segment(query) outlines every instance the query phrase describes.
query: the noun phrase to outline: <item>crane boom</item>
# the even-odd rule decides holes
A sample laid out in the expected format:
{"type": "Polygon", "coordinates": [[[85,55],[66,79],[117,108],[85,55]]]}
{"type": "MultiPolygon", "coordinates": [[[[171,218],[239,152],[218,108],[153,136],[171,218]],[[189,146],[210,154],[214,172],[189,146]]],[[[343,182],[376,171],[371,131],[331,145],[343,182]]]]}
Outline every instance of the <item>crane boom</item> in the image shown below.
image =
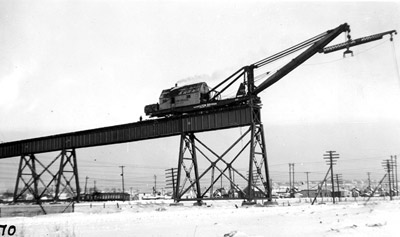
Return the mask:
{"type": "Polygon", "coordinates": [[[145,108],[146,115],[155,116],[177,115],[185,113],[198,112],[204,110],[210,110],[228,106],[234,106],[244,104],[258,105],[262,102],[257,95],[277,82],[317,53],[328,53],[343,49],[347,49],[344,54],[352,53],[350,47],[359,45],[381,39],[385,35],[390,34],[392,39],[393,34],[397,34],[396,30],[388,31],[352,40],[350,34],[350,27],[346,22],[333,29],[329,30],[280,52],[249,65],[244,66],[225,79],[214,87],[210,88],[203,82],[204,86],[199,86],[199,83],[190,85],[163,90],[160,99],[160,103],[148,105],[145,108]],[[255,75],[254,70],[294,53],[303,51],[257,86],[255,84],[255,75]],[[242,78],[243,80],[240,84],[235,97],[226,97],[222,99],[223,93],[242,78]],[[346,33],[347,41],[343,43],[325,47],[342,33],[346,33]],[[192,95],[187,93],[196,93],[192,95]]]}
{"type": "MultiPolygon", "coordinates": [[[[307,60],[314,55],[320,51],[328,44],[343,32],[350,32],[350,28],[348,24],[344,23],[336,28],[326,32],[327,34],[316,42],[310,47],[302,53],[296,57],[263,82],[250,93],[255,96],[278,81],[289,73],[307,60]]],[[[256,63],[255,68],[258,67],[256,63]]]]}
{"type": "Polygon", "coordinates": [[[339,44],[323,48],[323,50],[319,53],[323,53],[326,54],[337,51],[343,49],[359,45],[364,44],[369,42],[374,41],[381,39],[385,35],[391,34],[391,39],[392,41],[392,36],[393,34],[397,34],[397,31],[395,30],[390,30],[392,31],[388,31],[381,33],[368,36],[359,38],[354,40],[350,40],[346,42],[339,44]]]}

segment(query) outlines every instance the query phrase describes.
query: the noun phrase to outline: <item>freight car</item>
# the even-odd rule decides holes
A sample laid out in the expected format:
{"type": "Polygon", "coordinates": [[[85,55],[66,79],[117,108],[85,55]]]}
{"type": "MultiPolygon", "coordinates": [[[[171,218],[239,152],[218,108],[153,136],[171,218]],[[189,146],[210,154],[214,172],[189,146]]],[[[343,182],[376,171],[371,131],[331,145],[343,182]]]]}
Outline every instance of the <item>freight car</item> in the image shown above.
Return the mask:
{"type": "Polygon", "coordinates": [[[116,192],[109,192],[103,193],[99,192],[95,192],[90,194],[85,194],[81,196],[83,202],[84,201],[128,201],[130,200],[130,196],[128,193],[116,192]]]}

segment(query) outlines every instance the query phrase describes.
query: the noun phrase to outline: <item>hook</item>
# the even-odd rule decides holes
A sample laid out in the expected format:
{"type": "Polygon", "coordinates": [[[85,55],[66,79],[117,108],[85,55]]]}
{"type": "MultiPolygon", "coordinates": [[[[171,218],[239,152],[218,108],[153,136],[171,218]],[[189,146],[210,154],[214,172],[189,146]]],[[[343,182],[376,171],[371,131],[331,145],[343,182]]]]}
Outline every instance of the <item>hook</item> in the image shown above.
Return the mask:
{"type": "Polygon", "coordinates": [[[350,30],[346,32],[348,40],[347,41],[347,49],[343,54],[343,58],[345,58],[347,54],[351,54],[351,56],[354,56],[353,51],[350,50],[350,45],[351,39],[350,30]]]}
{"type": "Polygon", "coordinates": [[[343,54],[344,59],[346,56],[346,54],[351,54],[352,58],[354,56],[353,51],[351,51],[348,47],[347,49],[343,54]]]}

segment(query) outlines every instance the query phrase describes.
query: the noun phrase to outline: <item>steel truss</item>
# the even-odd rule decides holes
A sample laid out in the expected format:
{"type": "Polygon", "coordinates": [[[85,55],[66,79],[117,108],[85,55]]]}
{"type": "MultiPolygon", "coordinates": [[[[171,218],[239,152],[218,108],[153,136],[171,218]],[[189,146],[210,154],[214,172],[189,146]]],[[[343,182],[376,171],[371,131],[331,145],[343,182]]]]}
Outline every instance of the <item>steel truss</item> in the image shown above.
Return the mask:
{"type": "Polygon", "coordinates": [[[50,201],[59,201],[61,195],[65,193],[72,195],[71,201],[75,201],[79,202],[80,196],[80,191],[76,156],[75,149],[71,149],[67,150],[62,150],[60,154],[55,157],[46,167],[40,160],[36,158],[35,154],[25,155],[21,155],[19,166],[13,200],[15,202],[28,201],[23,199],[24,194],[31,194],[33,197],[32,201],[40,204],[43,200],[50,201]],[[55,164],[58,160],[60,161],[58,169],[56,173],[53,173],[50,169],[51,166],[55,164]],[[21,188],[18,186],[22,184],[21,188]]]}
{"type": "Polygon", "coordinates": [[[271,202],[271,187],[268,168],[263,127],[261,123],[253,123],[249,127],[226,151],[219,155],[203,142],[197,138],[193,132],[181,133],[180,147],[177,176],[177,181],[174,194],[174,201],[177,202],[185,200],[196,200],[201,206],[202,200],[223,198],[232,199],[244,199],[246,203],[254,203],[256,199],[266,199],[271,202]],[[249,164],[246,176],[238,168],[234,167],[239,159],[244,157],[246,151],[249,152],[249,164]],[[214,188],[220,180],[221,184],[224,177],[228,183],[229,189],[225,195],[215,196],[222,190],[214,188]],[[205,169],[200,173],[199,157],[204,158],[206,165],[205,169]],[[232,155],[234,148],[239,151],[232,155]],[[244,189],[241,185],[247,186],[244,189]]]}

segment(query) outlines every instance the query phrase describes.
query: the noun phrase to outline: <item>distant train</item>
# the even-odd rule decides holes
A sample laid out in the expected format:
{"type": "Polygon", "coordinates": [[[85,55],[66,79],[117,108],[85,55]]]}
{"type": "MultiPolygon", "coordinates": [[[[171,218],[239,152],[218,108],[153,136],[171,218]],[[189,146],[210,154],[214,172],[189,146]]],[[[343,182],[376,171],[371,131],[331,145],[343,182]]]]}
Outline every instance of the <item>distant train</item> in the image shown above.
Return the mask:
{"type": "MultiPolygon", "coordinates": [[[[149,105],[145,106],[144,111],[147,116],[154,117],[154,116],[159,117],[170,115],[182,114],[184,113],[203,110],[210,108],[214,108],[228,105],[238,101],[242,102],[246,100],[237,95],[236,98],[221,100],[220,96],[216,100],[210,101],[210,99],[215,95],[216,91],[212,91],[205,82],[198,83],[182,86],[176,86],[172,88],[163,90],[159,98],[159,103],[149,105]]],[[[243,88],[240,88],[241,95],[243,92],[243,88]]]]}
{"type": "Polygon", "coordinates": [[[84,201],[128,201],[130,200],[130,196],[128,193],[116,192],[111,192],[103,193],[99,192],[95,192],[90,194],[85,194],[81,196],[81,200],[84,201]]]}

